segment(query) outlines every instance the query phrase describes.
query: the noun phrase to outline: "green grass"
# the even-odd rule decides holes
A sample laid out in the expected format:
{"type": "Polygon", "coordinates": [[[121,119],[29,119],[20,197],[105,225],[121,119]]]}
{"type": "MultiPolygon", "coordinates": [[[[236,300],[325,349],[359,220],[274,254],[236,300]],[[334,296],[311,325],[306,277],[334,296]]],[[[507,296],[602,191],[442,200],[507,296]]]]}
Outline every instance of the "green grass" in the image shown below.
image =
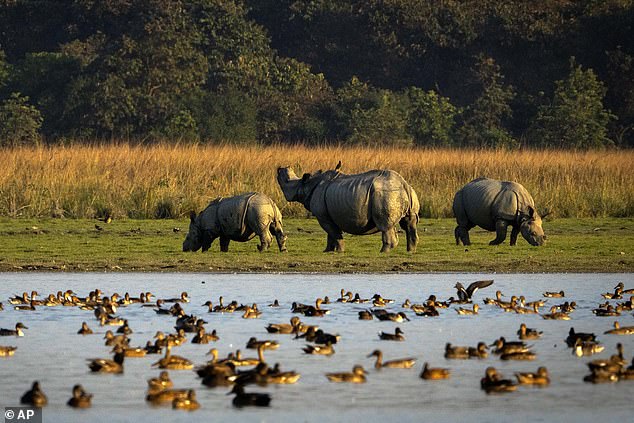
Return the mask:
{"type": "Polygon", "coordinates": [[[42,270],[75,271],[270,272],[535,272],[634,272],[634,218],[581,219],[558,219],[544,224],[549,240],[545,247],[531,247],[520,237],[517,246],[489,246],[487,242],[495,237],[491,233],[475,229],[471,231],[472,245],[467,248],[455,245],[453,235],[454,219],[422,220],[419,226],[420,244],[415,254],[406,252],[404,234],[400,235],[401,244],[389,254],[380,254],[381,239],[379,234],[367,236],[346,236],[346,251],[342,253],[323,253],[326,236],[314,219],[285,219],[284,224],[288,238],[288,253],[280,254],[275,246],[262,254],[256,251],[257,239],[244,243],[231,243],[229,253],[220,253],[217,241],[208,252],[182,253],[181,248],[187,230],[188,220],[115,220],[109,224],[89,219],[20,219],[0,218],[0,271],[42,270]],[[95,228],[95,223],[102,227],[101,232],[95,228]]]}

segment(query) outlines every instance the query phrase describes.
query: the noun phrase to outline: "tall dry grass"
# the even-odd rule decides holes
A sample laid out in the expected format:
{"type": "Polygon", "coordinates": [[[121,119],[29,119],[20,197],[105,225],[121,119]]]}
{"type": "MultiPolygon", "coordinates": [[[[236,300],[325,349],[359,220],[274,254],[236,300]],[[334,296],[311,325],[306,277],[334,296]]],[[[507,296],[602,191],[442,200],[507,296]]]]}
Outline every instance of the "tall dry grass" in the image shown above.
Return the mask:
{"type": "Polygon", "coordinates": [[[290,146],[257,147],[172,145],[138,146],[120,145],[20,148],[0,150],[0,216],[41,216],[92,217],[110,213],[117,217],[140,218],[183,215],[191,209],[199,210],[215,197],[256,190],[268,194],[275,200],[286,215],[300,215],[304,213],[300,205],[286,203],[275,180],[277,166],[293,166],[297,173],[331,168],[341,159],[345,173],[354,173],[376,168],[390,168],[402,174],[417,191],[421,204],[421,214],[425,217],[446,217],[452,215],[451,206],[454,193],[463,184],[479,176],[519,181],[531,192],[540,211],[551,210],[559,217],[634,216],[634,151],[573,152],[567,151],[490,151],[323,147],[317,148],[290,146]]]}

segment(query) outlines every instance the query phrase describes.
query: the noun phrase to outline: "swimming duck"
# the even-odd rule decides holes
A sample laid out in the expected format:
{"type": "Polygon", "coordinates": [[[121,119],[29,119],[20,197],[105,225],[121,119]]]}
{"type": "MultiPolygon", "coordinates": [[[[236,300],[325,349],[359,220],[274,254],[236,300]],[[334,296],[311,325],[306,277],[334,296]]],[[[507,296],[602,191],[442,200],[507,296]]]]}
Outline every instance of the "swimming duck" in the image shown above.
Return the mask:
{"type": "Polygon", "coordinates": [[[595,383],[593,384],[604,383],[613,383],[619,381],[619,375],[616,373],[607,372],[603,371],[597,371],[583,377],[584,382],[595,383]]]}
{"type": "Polygon", "coordinates": [[[628,335],[634,335],[634,326],[621,327],[618,321],[614,321],[614,328],[610,330],[604,332],[604,334],[628,335]]]}
{"type": "Polygon", "coordinates": [[[214,342],[218,340],[219,339],[216,333],[215,329],[210,333],[209,334],[204,331],[206,330],[202,327],[198,329],[197,333],[194,337],[191,342],[195,344],[207,344],[210,342],[214,342]]]}
{"type": "Polygon", "coordinates": [[[472,309],[468,309],[460,307],[455,311],[460,315],[477,315],[479,310],[479,306],[478,304],[474,304],[472,309]]]}
{"type": "Polygon", "coordinates": [[[162,347],[161,347],[156,340],[154,344],[152,342],[148,340],[146,344],[145,348],[144,348],[147,354],[161,354],[162,352],[162,347]]]}
{"type": "Polygon", "coordinates": [[[625,289],[623,282],[619,282],[615,287],[614,290],[619,289],[621,290],[623,294],[634,294],[634,288],[630,289],[625,289]]]}
{"type": "Polygon", "coordinates": [[[518,314],[539,314],[539,308],[537,304],[535,304],[531,307],[525,307],[517,306],[512,309],[513,310],[518,314]]]}
{"type": "Polygon", "coordinates": [[[81,330],[80,328],[77,333],[81,335],[84,335],[93,334],[93,333],[92,329],[89,328],[86,322],[82,322],[81,330]]]}
{"type": "Polygon", "coordinates": [[[537,300],[529,302],[526,302],[525,298],[522,296],[520,296],[520,303],[527,307],[531,308],[537,306],[537,308],[543,307],[546,303],[546,300],[537,300]]]}
{"type": "Polygon", "coordinates": [[[336,302],[343,303],[345,303],[352,302],[353,298],[353,293],[349,291],[347,292],[346,293],[344,289],[341,289],[340,297],[338,298],[337,298],[336,302]]]}
{"type": "Polygon", "coordinates": [[[164,299],[163,301],[167,303],[173,303],[177,302],[188,303],[190,302],[190,300],[187,292],[182,292],[180,296],[181,297],[176,298],[164,299]]]}
{"type": "Polygon", "coordinates": [[[171,309],[167,309],[162,307],[163,303],[164,305],[164,300],[162,299],[157,299],[156,303],[153,309],[157,314],[162,315],[171,315],[172,313],[171,309]]]}
{"type": "Polygon", "coordinates": [[[0,336],[14,336],[23,337],[25,333],[21,330],[24,329],[29,329],[23,323],[19,322],[15,324],[15,330],[2,328],[0,330],[0,336]]]}
{"type": "Polygon", "coordinates": [[[167,371],[161,371],[158,377],[153,377],[155,378],[148,379],[148,389],[152,391],[159,390],[168,389],[173,387],[173,383],[171,380],[167,371]]]}
{"type": "Polygon", "coordinates": [[[290,324],[281,323],[275,324],[269,324],[266,328],[267,332],[272,333],[289,334],[297,332],[301,324],[299,317],[293,316],[290,320],[290,324]]]}
{"type": "Polygon", "coordinates": [[[117,333],[119,334],[123,334],[128,335],[132,333],[133,333],[128,324],[128,320],[126,319],[123,320],[123,325],[117,329],[117,333]]]}
{"type": "Polygon", "coordinates": [[[384,298],[379,294],[377,293],[371,298],[372,302],[375,307],[383,307],[387,305],[387,304],[394,303],[394,299],[388,299],[384,298]]]}
{"type": "Polygon", "coordinates": [[[294,371],[281,371],[278,363],[271,369],[269,369],[265,379],[266,383],[281,384],[293,384],[297,382],[301,376],[300,374],[294,371]]]}
{"type": "Polygon", "coordinates": [[[556,311],[558,307],[554,306],[550,308],[550,313],[541,315],[542,318],[548,320],[570,320],[570,316],[566,313],[556,311]]]}
{"type": "Polygon", "coordinates": [[[501,360],[526,360],[528,361],[533,360],[536,358],[536,354],[534,352],[530,351],[518,351],[516,352],[504,353],[500,355],[501,360]]]}
{"type": "Polygon", "coordinates": [[[129,344],[129,340],[125,334],[118,335],[114,335],[112,331],[111,330],[107,330],[103,339],[106,339],[105,345],[108,346],[112,346],[119,345],[126,346],[129,344]]]}
{"type": "Polygon", "coordinates": [[[383,309],[374,309],[370,311],[376,316],[378,320],[385,321],[391,321],[400,323],[404,321],[411,321],[404,312],[392,313],[387,311],[383,309]]]}
{"type": "Polygon", "coordinates": [[[332,373],[327,373],[326,376],[330,382],[335,382],[360,383],[366,383],[366,378],[365,376],[367,373],[361,365],[355,365],[352,370],[352,372],[332,373]]]}
{"type": "Polygon", "coordinates": [[[412,305],[412,310],[414,310],[416,315],[418,316],[427,317],[438,317],[439,313],[437,309],[434,305],[426,305],[422,308],[420,308],[413,306],[412,305]]]}
{"type": "Polygon", "coordinates": [[[35,308],[36,303],[34,299],[30,299],[32,300],[27,304],[23,304],[15,305],[14,308],[15,310],[24,311],[32,311],[36,310],[36,306],[35,308]]]}
{"type": "Polygon", "coordinates": [[[250,307],[245,308],[244,313],[241,318],[259,318],[262,314],[262,312],[258,310],[257,305],[255,303],[250,307]]]}
{"type": "Polygon", "coordinates": [[[325,310],[320,308],[321,304],[323,303],[323,299],[321,298],[317,298],[315,302],[315,306],[314,307],[310,306],[305,309],[303,313],[305,316],[310,317],[321,317],[331,312],[329,311],[331,310],[325,310]]]}
{"type": "Polygon", "coordinates": [[[601,352],[606,348],[598,343],[593,341],[584,341],[577,339],[573,348],[573,354],[579,357],[592,355],[601,352]]]}
{"type": "Polygon", "coordinates": [[[404,308],[409,308],[411,307],[411,303],[409,299],[408,298],[402,303],[401,307],[404,308]]]}
{"type": "Polygon", "coordinates": [[[501,337],[495,341],[491,346],[494,347],[493,353],[498,355],[505,354],[523,352],[529,352],[529,347],[524,342],[520,341],[506,341],[504,337],[501,337]]]}
{"type": "Polygon", "coordinates": [[[469,359],[469,347],[459,346],[454,346],[450,343],[446,343],[444,357],[447,359],[469,359]]]}
{"type": "Polygon", "coordinates": [[[543,332],[532,328],[528,328],[525,323],[521,323],[520,328],[517,332],[518,335],[520,340],[532,340],[539,339],[541,336],[543,332]]]}
{"type": "Polygon", "coordinates": [[[572,326],[569,331],[569,335],[566,339],[566,342],[569,347],[574,347],[578,340],[586,342],[592,342],[596,341],[596,336],[594,333],[590,333],[576,332],[572,326]]]}
{"type": "Polygon", "coordinates": [[[394,334],[384,332],[380,332],[378,335],[381,340],[402,341],[406,340],[405,339],[403,335],[405,333],[398,327],[397,327],[394,334]]]}
{"type": "Polygon", "coordinates": [[[182,389],[156,389],[154,390],[149,390],[146,396],[146,401],[151,402],[155,404],[159,404],[167,402],[172,402],[178,398],[187,398],[188,390],[182,389]]]}
{"type": "Polygon", "coordinates": [[[621,368],[625,365],[625,361],[623,355],[623,349],[622,344],[618,343],[617,346],[617,354],[613,354],[610,358],[606,359],[597,359],[587,363],[588,367],[592,372],[601,371],[614,373],[618,373],[623,369],[621,368]]]}
{"type": "Polygon", "coordinates": [[[152,364],[152,366],[157,366],[162,369],[179,370],[188,370],[193,368],[193,363],[189,360],[183,357],[175,355],[171,355],[171,346],[168,344],[164,358],[152,364]]]}
{"type": "Polygon", "coordinates": [[[17,349],[17,347],[11,346],[0,346],[0,357],[4,357],[13,356],[15,352],[17,349]]]}
{"type": "Polygon", "coordinates": [[[621,307],[619,306],[613,307],[615,306],[609,305],[605,308],[597,308],[592,310],[592,311],[596,316],[601,317],[613,317],[620,316],[621,314],[621,307]]]}
{"type": "Polygon", "coordinates": [[[147,353],[146,349],[142,347],[131,347],[125,346],[121,348],[123,348],[123,352],[125,357],[144,357],[148,354],[147,353]]]}
{"type": "Polygon", "coordinates": [[[623,289],[623,287],[619,285],[618,284],[615,288],[613,293],[608,292],[606,293],[601,294],[601,296],[605,299],[622,299],[623,289]]]}
{"type": "Polygon", "coordinates": [[[306,354],[321,355],[327,355],[329,356],[334,354],[335,352],[331,342],[329,342],[324,345],[315,345],[315,346],[307,344],[303,349],[306,354]]]}
{"type": "Polygon", "coordinates": [[[483,359],[488,357],[488,349],[487,345],[483,342],[479,342],[476,347],[468,347],[468,354],[469,358],[474,358],[483,359]]]}
{"type": "Polygon", "coordinates": [[[242,357],[240,349],[236,350],[234,357],[228,361],[232,363],[234,366],[238,367],[247,366],[251,366],[256,365],[260,363],[265,363],[263,351],[264,351],[264,347],[261,345],[257,347],[258,358],[248,358],[242,357]]]}
{"type": "Polygon", "coordinates": [[[373,315],[370,311],[366,310],[363,310],[358,312],[359,318],[359,320],[373,320],[373,315]]]}
{"type": "Polygon", "coordinates": [[[631,296],[629,300],[627,301],[621,302],[617,304],[621,309],[623,311],[633,311],[634,309],[634,296],[631,296]]]}
{"type": "Polygon", "coordinates": [[[427,380],[437,380],[446,379],[450,378],[450,369],[444,368],[430,368],[425,361],[423,369],[420,375],[421,378],[427,380]]]}
{"type": "Polygon", "coordinates": [[[339,341],[340,337],[339,335],[335,335],[325,332],[321,329],[319,329],[315,326],[311,326],[304,334],[300,335],[296,335],[295,339],[304,339],[307,341],[315,343],[324,345],[328,343],[335,344],[339,341]]]}
{"type": "Polygon", "coordinates": [[[270,395],[266,393],[253,393],[255,392],[246,393],[244,390],[244,385],[236,384],[228,395],[233,394],[235,395],[232,402],[233,406],[238,408],[246,406],[255,406],[266,407],[270,405],[271,399],[270,395]]]}
{"type": "Polygon", "coordinates": [[[273,350],[279,348],[279,342],[271,340],[262,340],[258,341],[256,337],[252,337],[247,341],[246,348],[249,349],[256,349],[261,345],[262,345],[264,349],[268,349],[273,350]]]}
{"type": "Polygon", "coordinates": [[[368,298],[361,298],[359,293],[355,293],[354,297],[351,302],[357,304],[366,303],[368,303],[372,300],[368,298]]]}
{"type": "Polygon", "coordinates": [[[47,405],[47,398],[41,389],[40,385],[38,381],[34,381],[31,389],[25,392],[21,398],[20,402],[23,404],[36,407],[41,408],[47,405]]]}
{"type": "Polygon", "coordinates": [[[502,298],[503,294],[500,290],[497,290],[495,294],[496,298],[494,299],[487,297],[483,300],[485,305],[497,305],[499,306],[501,302],[503,302],[502,298]]]}
{"type": "Polygon", "coordinates": [[[280,307],[279,301],[276,298],[273,303],[269,304],[268,307],[273,307],[275,308],[280,307]]]}
{"type": "Polygon", "coordinates": [[[30,300],[27,292],[23,292],[21,296],[17,295],[13,296],[14,297],[9,298],[8,302],[13,305],[24,304],[26,304],[30,302],[30,300]]]}
{"type": "Polygon", "coordinates": [[[547,369],[543,366],[538,368],[536,373],[526,372],[520,372],[514,373],[517,379],[519,384],[526,385],[541,386],[541,387],[549,385],[550,381],[547,369]]]}
{"type": "Polygon", "coordinates": [[[72,397],[68,400],[67,405],[74,408],[87,408],[91,407],[91,402],[93,395],[86,392],[81,385],[78,384],[73,387],[72,392],[72,397]]]}
{"type": "Polygon", "coordinates": [[[482,289],[489,286],[493,284],[494,280],[480,280],[472,283],[465,289],[463,285],[459,282],[456,283],[454,287],[455,287],[457,291],[458,303],[469,303],[472,301],[472,297],[478,289],[482,289]]]}
{"type": "Polygon", "coordinates": [[[485,372],[485,377],[481,379],[481,389],[485,390],[486,393],[498,393],[511,392],[517,390],[517,385],[512,381],[508,379],[501,379],[501,377],[495,368],[491,367],[488,367],[485,372]]]}
{"type": "Polygon", "coordinates": [[[112,360],[108,359],[88,359],[89,363],[89,367],[92,372],[107,373],[123,373],[123,364],[125,355],[124,354],[123,347],[120,345],[115,345],[115,351],[114,356],[112,360]]]}
{"type": "Polygon", "coordinates": [[[565,297],[565,294],[563,290],[562,290],[558,292],[548,292],[548,291],[543,293],[543,296],[549,298],[560,298],[565,297]]]}
{"type": "Polygon", "coordinates": [[[187,391],[187,396],[184,398],[174,398],[172,402],[172,409],[179,409],[183,410],[192,411],[199,409],[200,405],[196,399],[195,391],[191,389],[187,391]]]}
{"type": "Polygon", "coordinates": [[[387,368],[404,368],[408,369],[412,367],[416,363],[416,359],[412,358],[400,359],[396,360],[392,360],[384,362],[382,361],[383,355],[381,351],[377,349],[367,356],[369,357],[376,356],[376,361],[374,366],[376,369],[387,368]]]}

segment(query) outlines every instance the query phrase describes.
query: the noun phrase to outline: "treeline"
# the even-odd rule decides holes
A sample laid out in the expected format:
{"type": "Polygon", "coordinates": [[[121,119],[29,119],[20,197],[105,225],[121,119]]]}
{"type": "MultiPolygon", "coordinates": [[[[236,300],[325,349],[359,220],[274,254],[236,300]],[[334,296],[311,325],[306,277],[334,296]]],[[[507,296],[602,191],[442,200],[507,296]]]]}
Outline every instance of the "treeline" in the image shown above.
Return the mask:
{"type": "Polygon", "coordinates": [[[393,0],[100,0],[0,0],[0,146],[75,140],[164,140],[251,143],[288,143],[494,147],[528,146],[561,148],[634,147],[634,5],[632,0],[478,0],[393,0]]]}

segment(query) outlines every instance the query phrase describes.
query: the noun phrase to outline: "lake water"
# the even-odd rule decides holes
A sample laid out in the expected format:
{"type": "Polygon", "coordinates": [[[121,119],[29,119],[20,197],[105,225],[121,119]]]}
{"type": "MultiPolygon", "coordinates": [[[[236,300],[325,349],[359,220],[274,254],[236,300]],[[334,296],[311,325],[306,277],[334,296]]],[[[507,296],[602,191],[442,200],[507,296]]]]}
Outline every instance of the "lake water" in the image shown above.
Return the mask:
{"type": "MultiPolygon", "coordinates": [[[[11,328],[19,320],[29,327],[24,338],[1,337],[0,344],[19,346],[14,357],[0,358],[0,406],[15,406],[34,380],[39,380],[50,402],[43,412],[44,422],[161,420],[178,421],[436,421],[632,421],[633,380],[604,385],[583,383],[589,359],[573,356],[564,341],[571,326],[582,332],[595,332],[606,351],[591,358],[606,358],[615,352],[616,342],[623,342],[628,363],[633,356],[634,336],[603,335],[617,318],[594,317],[591,310],[604,301],[599,294],[612,290],[620,280],[629,288],[634,287],[634,274],[327,274],[130,274],[0,273],[0,298],[6,309],[0,313],[0,327],[11,328]],[[193,371],[169,371],[176,388],[195,388],[202,409],[191,413],[146,404],[146,380],[159,372],[150,365],[160,357],[126,358],[124,375],[90,374],[85,359],[110,356],[110,348],[103,345],[103,332],[91,312],[72,307],[42,307],[34,311],[17,311],[6,301],[10,296],[35,289],[41,296],[70,288],[82,297],[97,287],[107,294],[150,291],[160,298],[174,297],[187,290],[193,302],[184,305],[186,312],[205,317],[208,331],[216,328],[221,340],[209,345],[186,344],[172,351],[202,365],[209,357],[204,354],[213,346],[223,355],[240,348],[247,357],[257,353],[244,347],[250,336],[280,341],[280,349],[264,352],[268,364],[279,362],[284,370],[295,370],[303,375],[295,385],[247,386],[246,391],[269,392],[273,398],[270,409],[233,409],[227,387],[211,389],[203,386],[193,371]],[[454,285],[458,280],[465,285],[479,279],[495,279],[494,285],[477,292],[474,297],[481,306],[479,316],[460,316],[452,309],[440,310],[440,318],[422,318],[407,310],[411,322],[358,321],[358,310],[370,308],[364,304],[330,303],[331,313],[322,318],[301,317],[303,321],[342,336],[332,357],[305,355],[300,348],[306,344],[287,335],[268,334],[264,328],[268,323],[289,322],[291,301],[313,303],[316,297],[338,298],[341,287],[369,298],[375,293],[397,300],[388,309],[402,312],[401,304],[407,297],[414,303],[421,303],[432,293],[442,300],[455,295],[454,285]],[[501,335],[512,341],[521,322],[545,332],[541,340],[531,341],[538,358],[533,362],[503,361],[493,354],[484,360],[444,360],[444,343],[474,346],[478,341],[492,342],[501,335]],[[531,300],[542,299],[542,292],[565,290],[566,299],[549,299],[549,305],[574,300],[579,304],[570,321],[549,321],[535,315],[520,315],[482,304],[484,297],[493,297],[497,288],[508,298],[515,293],[531,300]],[[501,395],[487,395],[478,387],[486,367],[495,366],[505,378],[512,378],[515,371],[534,371],[542,364],[550,371],[551,385],[545,389],[520,387],[517,392],[501,395]],[[210,299],[216,304],[221,294],[227,303],[234,299],[243,304],[256,302],[264,313],[260,319],[242,319],[240,313],[227,314],[209,313],[201,304],[210,299]],[[369,371],[367,384],[337,384],[327,381],[324,372],[349,371],[354,364],[361,364],[369,371]],[[380,347],[386,360],[415,356],[418,361],[414,369],[386,369],[376,371],[368,354],[380,347]],[[65,405],[76,382],[94,395],[92,409],[76,411],[65,405]],[[453,374],[446,381],[425,381],[418,377],[425,361],[436,367],[449,367],[453,374]],[[380,341],[377,332],[393,331],[397,325],[405,332],[406,342],[380,341]],[[83,336],[75,334],[85,320],[97,335],[83,336]],[[265,307],[276,298],[282,303],[280,308],[265,307]]],[[[132,331],[130,346],[144,345],[158,331],[173,332],[174,317],[156,315],[152,309],[131,305],[120,309],[118,315],[129,320],[132,331]]],[[[632,311],[618,318],[621,325],[634,326],[632,311]]]]}

